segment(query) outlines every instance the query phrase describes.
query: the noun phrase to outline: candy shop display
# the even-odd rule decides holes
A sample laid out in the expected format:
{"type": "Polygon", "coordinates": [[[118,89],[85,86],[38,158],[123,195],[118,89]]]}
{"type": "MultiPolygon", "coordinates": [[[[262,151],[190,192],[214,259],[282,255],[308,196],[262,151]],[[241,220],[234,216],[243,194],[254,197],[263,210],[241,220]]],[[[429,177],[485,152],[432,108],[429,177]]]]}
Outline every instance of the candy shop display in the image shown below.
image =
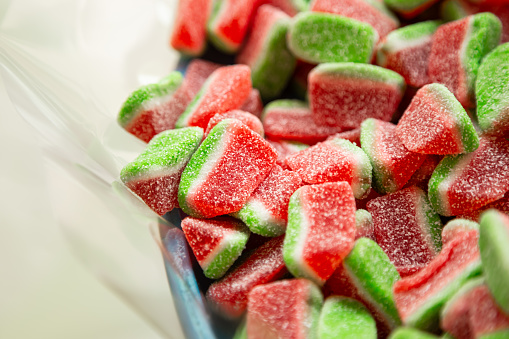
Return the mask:
{"type": "Polygon", "coordinates": [[[509,26],[509,2],[500,0],[218,0],[180,0],[168,45],[183,54],[179,70],[160,75],[161,81],[135,88],[118,111],[118,125],[145,143],[145,150],[123,168],[119,176],[124,185],[160,216],[176,222],[187,243],[203,301],[213,329],[227,326],[233,338],[297,338],[301,339],[368,338],[416,339],[447,338],[509,338],[509,48],[505,34],[509,26]]]}

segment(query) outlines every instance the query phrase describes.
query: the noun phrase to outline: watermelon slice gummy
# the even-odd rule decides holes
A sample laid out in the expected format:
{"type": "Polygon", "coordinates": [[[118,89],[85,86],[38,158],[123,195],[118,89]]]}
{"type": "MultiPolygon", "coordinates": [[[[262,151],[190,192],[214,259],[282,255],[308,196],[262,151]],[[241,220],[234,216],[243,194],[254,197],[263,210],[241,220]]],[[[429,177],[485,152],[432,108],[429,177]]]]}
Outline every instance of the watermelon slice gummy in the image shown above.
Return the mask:
{"type": "Polygon", "coordinates": [[[337,338],[348,339],[355,339],[359,338],[368,339],[377,339],[376,323],[368,310],[359,302],[351,298],[336,296],[331,296],[325,300],[320,315],[318,326],[318,337],[321,339],[333,339],[337,338]]]}
{"type": "Polygon", "coordinates": [[[423,268],[440,252],[441,246],[440,236],[442,227],[441,221],[438,215],[431,207],[424,192],[416,187],[409,187],[400,191],[376,198],[367,203],[367,209],[373,218],[374,234],[377,242],[387,255],[402,277],[412,274],[423,268]]]}
{"type": "Polygon", "coordinates": [[[206,46],[206,24],[212,8],[213,0],[179,0],[178,3],[173,30],[170,40],[171,47],[187,55],[196,56],[202,54],[206,46]],[[195,11],[195,8],[200,8],[200,11],[195,11]]]}
{"type": "Polygon", "coordinates": [[[428,61],[431,48],[432,36],[441,23],[440,21],[427,21],[405,26],[389,33],[385,39],[381,41],[377,51],[377,57],[376,61],[378,65],[394,71],[400,74],[404,79],[407,85],[419,88],[428,83],[429,83],[428,72],[428,61]]]}
{"type": "Polygon", "coordinates": [[[500,43],[501,27],[500,20],[494,15],[490,13],[480,13],[440,26],[434,34],[429,59],[428,73],[431,82],[441,83],[447,87],[464,107],[472,107],[475,103],[475,83],[479,66],[483,57],[500,43]]]}
{"type": "Polygon", "coordinates": [[[472,280],[468,282],[461,288],[457,292],[447,303],[444,307],[441,313],[441,328],[452,334],[456,339],[486,338],[489,334],[494,336],[488,338],[505,338],[509,337],[509,315],[505,314],[499,307],[491,295],[490,291],[485,283],[485,279],[481,277],[472,280]]]}
{"type": "Polygon", "coordinates": [[[479,126],[483,133],[509,137],[509,43],[506,43],[496,48],[484,58],[478,72],[478,77],[476,83],[477,115],[479,126]]]}
{"type": "Polygon", "coordinates": [[[217,114],[212,117],[209,122],[205,131],[204,138],[208,135],[212,129],[214,127],[221,121],[225,119],[236,119],[243,123],[252,130],[263,137],[264,135],[263,125],[259,119],[251,113],[240,110],[233,110],[217,114]]]}
{"type": "Polygon", "coordinates": [[[302,143],[294,141],[279,140],[275,140],[267,139],[267,140],[274,148],[277,152],[278,155],[277,164],[286,169],[288,169],[286,162],[286,158],[291,155],[296,153],[309,147],[309,145],[302,143]]]}
{"type": "Polygon", "coordinates": [[[384,38],[387,34],[395,29],[399,26],[399,21],[395,15],[390,11],[386,7],[382,1],[372,0],[314,0],[311,5],[310,10],[316,12],[326,12],[353,19],[370,25],[376,30],[380,38],[384,38]]]}
{"type": "Polygon", "coordinates": [[[380,193],[388,193],[397,191],[403,187],[426,159],[426,155],[408,151],[396,135],[396,126],[391,123],[371,118],[365,120],[361,125],[361,144],[362,148],[369,157],[373,167],[373,187],[380,193]]]}
{"type": "Polygon", "coordinates": [[[240,255],[244,249],[250,234],[249,229],[241,222],[230,217],[219,217],[212,219],[200,219],[189,217],[182,219],[181,227],[192,250],[206,277],[213,279],[217,279],[222,277],[240,255]]]}
{"type": "Polygon", "coordinates": [[[283,339],[300,338],[312,338],[316,337],[318,321],[323,302],[323,297],[318,287],[308,280],[304,279],[289,279],[255,287],[249,294],[248,310],[247,315],[247,332],[248,338],[253,339],[279,338],[283,339]]]}
{"type": "Polygon", "coordinates": [[[263,5],[258,10],[255,16],[251,34],[237,56],[236,61],[240,64],[247,64],[251,69],[252,85],[259,90],[261,95],[264,100],[268,100],[273,99],[279,96],[285,88],[294,71],[296,63],[295,57],[291,54],[286,45],[286,35],[291,21],[289,16],[282,11],[270,5],[263,5]]]}
{"type": "Polygon", "coordinates": [[[210,119],[216,114],[225,112],[233,109],[237,109],[243,104],[250,94],[252,88],[249,67],[244,65],[232,65],[220,67],[209,76],[198,93],[178,119],[175,126],[178,128],[189,126],[196,126],[205,129],[210,119]]]}
{"type": "Polygon", "coordinates": [[[378,66],[355,63],[324,63],[313,69],[309,75],[308,79],[310,107],[317,123],[349,129],[358,128],[363,121],[368,118],[376,118],[385,121],[389,121],[396,110],[403,96],[405,89],[405,82],[400,75],[392,71],[378,66]]]}
{"type": "Polygon", "coordinates": [[[280,279],[288,273],[283,258],[283,242],[284,236],[279,236],[268,241],[250,254],[248,258],[223,277],[212,284],[207,291],[206,297],[213,307],[228,317],[235,318],[239,317],[245,312],[248,302],[248,293],[256,286],[264,284],[280,279]]]}
{"type": "Polygon", "coordinates": [[[355,202],[352,191],[347,182],[335,182],[316,185],[302,186],[291,196],[288,212],[288,222],[283,251],[284,260],[290,272],[297,277],[307,277],[321,286],[332,274],[352,248],[355,237],[355,202]]]}
{"type": "Polygon", "coordinates": [[[361,238],[356,241],[353,249],[340,266],[326,283],[324,290],[324,295],[340,295],[353,298],[362,302],[369,310],[377,322],[377,330],[379,337],[385,337],[394,329],[401,324],[396,307],[392,290],[392,286],[400,277],[396,269],[382,249],[373,241],[366,238],[361,238]]]}
{"type": "Polygon", "coordinates": [[[457,218],[450,221],[446,224],[442,230],[442,243],[445,244],[451,241],[456,235],[473,230],[479,232],[479,224],[475,222],[465,219],[457,218]]]}
{"type": "Polygon", "coordinates": [[[430,154],[452,154],[469,153],[475,151],[479,145],[479,139],[471,120],[465,110],[450,91],[444,86],[440,84],[430,84],[419,89],[398,123],[396,131],[399,138],[408,150],[419,153],[430,154]]]}
{"type": "Polygon", "coordinates": [[[182,75],[178,72],[173,72],[157,83],[143,86],[131,93],[124,103],[119,113],[117,120],[120,126],[143,141],[148,142],[157,134],[166,130],[173,129],[178,118],[184,110],[188,102],[187,93],[181,89],[182,81],[182,75]]]}
{"type": "Polygon", "coordinates": [[[255,190],[241,210],[232,215],[242,220],[249,228],[254,233],[270,237],[278,236],[285,233],[288,216],[288,207],[291,195],[302,186],[302,181],[296,173],[283,169],[279,166],[275,165],[269,174],[261,184],[255,190]]]}
{"type": "Polygon", "coordinates": [[[192,127],[176,130],[170,130],[162,132],[155,136],[148,144],[145,150],[132,162],[128,164],[121,170],[120,177],[123,183],[146,203],[151,208],[158,214],[162,215],[178,206],[177,197],[179,181],[186,165],[191,157],[198,147],[202,139],[203,133],[200,128],[192,127]]]}
{"type": "Polygon", "coordinates": [[[475,151],[465,155],[447,156],[439,163],[430,180],[428,192],[430,201],[434,209],[440,214],[446,216],[460,215],[480,208],[489,203],[502,198],[509,189],[509,177],[507,170],[509,166],[509,141],[504,139],[486,138],[480,138],[480,147],[475,151]]]}
{"type": "Polygon", "coordinates": [[[218,123],[211,131],[190,160],[182,175],[178,192],[179,205],[184,212],[192,216],[200,218],[208,218],[238,211],[245,204],[252,193],[270,172],[275,163],[277,155],[274,149],[258,134],[236,119],[225,119],[218,123]]]}
{"type": "Polygon", "coordinates": [[[300,142],[312,145],[324,140],[331,135],[341,132],[344,129],[339,127],[321,125],[316,123],[311,111],[306,103],[298,100],[281,99],[272,102],[267,105],[262,116],[262,121],[266,136],[273,140],[288,140],[300,142]]]}
{"type": "Polygon", "coordinates": [[[480,222],[480,233],[479,244],[484,274],[486,278],[486,282],[496,302],[505,313],[509,315],[509,292],[508,288],[509,284],[509,216],[506,215],[496,210],[490,210],[482,214],[480,222]]]}
{"type": "Polygon", "coordinates": [[[355,213],[356,229],[356,233],[355,240],[356,240],[362,237],[368,238],[376,241],[374,234],[374,226],[372,216],[367,210],[363,209],[357,209],[355,213]]]}
{"type": "Polygon", "coordinates": [[[371,59],[373,55],[375,45],[378,40],[378,33],[369,25],[356,20],[328,13],[307,12],[303,12],[298,14],[294,17],[288,34],[287,41],[288,47],[297,58],[310,63],[339,62],[353,62],[368,63],[371,59]]]}
{"type": "Polygon", "coordinates": [[[349,141],[337,138],[322,142],[308,148],[290,156],[286,159],[286,163],[290,169],[299,174],[303,181],[309,184],[318,184],[326,182],[345,181],[350,184],[355,198],[359,199],[365,197],[369,192],[371,187],[372,167],[368,157],[361,148],[354,145],[349,141]]]}

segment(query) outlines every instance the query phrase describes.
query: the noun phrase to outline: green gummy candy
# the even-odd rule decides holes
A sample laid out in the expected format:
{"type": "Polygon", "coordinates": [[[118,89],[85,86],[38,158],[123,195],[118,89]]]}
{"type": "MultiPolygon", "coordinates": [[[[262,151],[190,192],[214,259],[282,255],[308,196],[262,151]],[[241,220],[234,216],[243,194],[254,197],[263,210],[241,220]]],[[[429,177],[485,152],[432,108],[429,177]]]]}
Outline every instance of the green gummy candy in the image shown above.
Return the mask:
{"type": "Polygon", "coordinates": [[[180,72],[174,71],[162,79],[157,83],[143,86],[132,92],[123,105],[118,116],[118,123],[123,127],[127,126],[131,120],[135,117],[139,110],[145,106],[150,105],[150,101],[173,94],[178,89],[182,82],[183,78],[180,72]]]}
{"type": "Polygon", "coordinates": [[[368,339],[373,339],[377,338],[377,334],[376,323],[368,310],[358,301],[345,297],[334,296],[326,299],[323,305],[320,316],[318,326],[318,337],[321,339],[333,339],[337,338],[348,339],[355,339],[359,338],[368,339]]]}
{"type": "Polygon", "coordinates": [[[501,212],[492,209],[485,212],[481,215],[480,224],[479,246],[484,274],[486,278],[486,282],[496,302],[505,312],[509,314],[509,217],[501,212]]]}
{"type": "Polygon", "coordinates": [[[436,336],[413,328],[405,327],[401,327],[397,329],[390,335],[389,339],[432,339],[436,338],[440,338],[436,336]]]}
{"type": "Polygon", "coordinates": [[[369,63],[372,57],[375,45],[378,40],[378,35],[372,26],[350,18],[326,13],[302,12],[295,16],[288,35],[288,47],[298,58],[311,63],[338,62],[346,62],[369,63]]]}
{"type": "Polygon", "coordinates": [[[203,137],[203,129],[196,127],[190,127],[176,130],[167,130],[156,135],[148,144],[146,148],[135,160],[124,167],[120,174],[121,180],[125,183],[134,179],[140,179],[155,172],[174,171],[184,166],[197,148],[203,137]]]}
{"type": "Polygon", "coordinates": [[[476,84],[477,110],[477,115],[479,126],[483,132],[489,133],[509,135],[509,43],[505,43],[492,50],[483,60],[478,72],[476,84]]]}

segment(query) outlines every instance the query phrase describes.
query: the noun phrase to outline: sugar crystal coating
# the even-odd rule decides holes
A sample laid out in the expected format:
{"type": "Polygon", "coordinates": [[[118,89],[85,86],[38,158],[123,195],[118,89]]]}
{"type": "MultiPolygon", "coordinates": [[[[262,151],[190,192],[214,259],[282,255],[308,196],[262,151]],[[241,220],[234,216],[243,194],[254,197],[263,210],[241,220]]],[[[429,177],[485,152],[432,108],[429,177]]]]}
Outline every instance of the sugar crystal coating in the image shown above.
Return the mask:
{"type": "Polygon", "coordinates": [[[284,276],[288,272],[284,263],[282,253],[284,236],[273,238],[258,248],[244,261],[222,278],[211,285],[207,291],[206,296],[207,300],[218,310],[223,314],[229,317],[235,318],[240,316],[245,312],[248,302],[248,294],[255,286],[265,284],[279,279],[284,276]]]}
{"type": "Polygon", "coordinates": [[[281,235],[285,232],[288,216],[288,207],[291,195],[302,186],[302,181],[296,173],[283,169],[279,166],[275,165],[269,174],[253,193],[241,210],[233,215],[244,221],[251,231],[260,235],[272,237],[281,235]]]}
{"type": "Polygon", "coordinates": [[[444,86],[440,84],[430,84],[419,89],[398,123],[396,132],[399,138],[409,151],[427,154],[456,154],[473,152],[479,145],[479,139],[472,122],[464,109],[451,92],[444,86]]]}
{"type": "Polygon", "coordinates": [[[170,130],[162,132],[155,136],[148,144],[145,150],[132,162],[128,164],[121,170],[120,178],[127,187],[136,194],[151,208],[158,214],[162,215],[178,206],[177,195],[179,182],[184,168],[191,157],[198,147],[203,135],[203,131],[199,128],[195,127],[191,127],[178,130],[170,130]]]}
{"type": "Polygon", "coordinates": [[[373,339],[377,338],[376,323],[368,310],[359,302],[353,299],[339,296],[332,296],[326,299],[322,308],[319,320],[318,329],[318,336],[322,339],[333,339],[337,338],[352,339],[362,338],[369,339],[373,339]]]}
{"type": "Polygon", "coordinates": [[[206,46],[206,24],[212,8],[212,0],[182,0],[178,1],[177,14],[175,17],[175,22],[170,40],[171,47],[185,54],[196,56],[201,54],[204,50],[206,46]],[[200,11],[194,11],[196,7],[200,8],[200,11]]]}
{"type": "Polygon", "coordinates": [[[378,39],[378,35],[374,29],[369,25],[349,18],[327,13],[303,12],[296,15],[294,18],[288,34],[288,46],[295,56],[303,60],[311,63],[334,62],[356,62],[365,63],[369,62],[373,54],[374,47],[378,39]]]}
{"type": "Polygon", "coordinates": [[[479,232],[479,224],[475,222],[465,219],[457,218],[450,221],[446,224],[442,230],[442,243],[445,244],[451,241],[455,237],[465,232],[469,232],[473,230],[479,232]]]}
{"type": "Polygon", "coordinates": [[[509,292],[507,287],[509,283],[509,216],[506,215],[496,210],[488,210],[482,214],[480,222],[480,235],[479,244],[484,273],[486,278],[486,282],[496,302],[505,313],[509,314],[509,292]]]}
{"type": "Polygon", "coordinates": [[[309,145],[302,143],[294,141],[279,140],[275,140],[267,139],[267,140],[274,148],[277,152],[278,155],[277,164],[287,169],[286,161],[285,161],[287,157],[309,147],[309,145]]]}
{"type": "Polygon", "coordinates": [[[329,278],[353,246],[355,235],[355,203],[352,191],[347,182],[333,182],[316,185],[304,186],[295,191],[291,197],[288,212],[288,222],[283,251],[284,259],[289,270],[295,277],[305,277],[321,285],[329,278]]]}
{"type": "Polygon", "coordinates": [[[222,277],[240,255],[244,249],[250,233],[247,227],[241,222],[229,217],[219,217],[211,219],[200,219],[187,217],[182,220],[181,226],[188,242],[206,277],[214,279],[222,277]]]}
{"type": "Polygon", "coordinates": [[[258,134],[236,119],[225,119],[218,123],[211,131],[190,160],[183,173],[179,187],[179,205],[185,213],[196,217],[207,218],[239,211],[253,192],[269,173],[275,163],[277,155],[274,149],[258,134]]]}
{"type": "Polygon", "coordinates": [[[219,113],[215,115],[210,119],[205,132],[204,136],[205,138],[215,125],[216,125],[221,121],[225,119],[236,119],[243,123],[255,132],[262,136],[264,135],[263,126],[261,122],[257,117],[250,113],[240,110],[232,110],[223,113],[219,113]]]}
{"type": "Polygon", "coordinates": [[[278,338],[284,339],[299,338],[314,338],[316,335],[318,320],[323,301],[323,297],[318,287],[308,280],[304,279],[289,279],[255,287],[249,294],[248,310],[247,315],[247,334],[250,339],[255,339],[278,338]]]}
{"type": "Polygon", "coordinates": [[[365,119],[372,118],[389,121],[396,110],[403,96],[405,85],[403,78],[398,74],[390,70],[378,66],[344,62],[346,63],[322,63],[310,72],[308,79],[310,107],[317,123],[349,129],[358,128],[365,119]]]}
{"type": "Polygon", "coordinates": [[[351,185],[355,198],[359,199],[367,196],[371,187],[372,167],[368,157],[361,148],[344,139],[336,138],[317,144],[290,156],[286,159],[286,163],[290,169],[299,174],[303,181],[309,184],[318,184],[326,182],[345,181],[351,185]]]}

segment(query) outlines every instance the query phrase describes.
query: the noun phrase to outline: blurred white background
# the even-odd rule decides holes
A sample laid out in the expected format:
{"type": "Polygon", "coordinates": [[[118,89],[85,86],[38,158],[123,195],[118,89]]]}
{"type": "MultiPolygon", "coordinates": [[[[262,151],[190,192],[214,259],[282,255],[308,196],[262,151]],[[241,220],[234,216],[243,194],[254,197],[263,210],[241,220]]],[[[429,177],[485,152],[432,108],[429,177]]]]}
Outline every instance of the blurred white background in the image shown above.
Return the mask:
{"type": "MultiPolygon", "coordinates": [[[[110,236],[119,238],[118,234],[137,239],[119,239],[118,244],[108,239],[108,247],[118,258],[133,261],[128,272],[120,272],[127,277],[139,277],[123,283],[124,290],[115,289],[115,280],[100,279],[97,272],[90,269],[95,263],[84,265],[88,258],[82,252],[78,255],[52,204],[50,197],[63,172],[47,160],[40,147],[40,138],[32,127],[20,116],[11,103],[5,87],[8,82],[0,76],[0,179],[1,183],[0,236],[0,338],[36,338],[40,339],[81,338],[183,338],[165,278],[161,257],[147,229],[137,229],[135,234],[127,227],[110,236]],[[147,302],[142,308],[144,294],[148,294],[147,302]],[[146,285],[148,291],[138,291],[146,285]]],[[[161,76],[175,60],[175,55],[169,53],[165,40],[169,32],[162,30],[148,39],[144,37],[152,28],[153,17],[158,17],[157,26],[162,27],[171,21],[171,8],[176,1],[114,0],[109,1],[51,0],[42,1],[18,0],[1,0],[0,5],[0,37],[14,38],[33,46],[56,67],[74,80],[83,77],[85,88],[91,89],[95,102],[114,118],[119,106],[129,91],[143,83],[150,82],[161,76]],[[127,53],[133,49],[135,42],[143,41],[147,50],[143,58],[139,54],[127,53]],[[76,47],[87,52],[83,60],[72,54],[76,47]],[[77,37],[69,28],[77,26],[79,40],[70,47],[69,41],[77,37]],[[126,46],[125,50],[114,49],[112,39],[126,46]],[[97,15],[102,13],[117,13],[118,15],[97,15]],[[76,63],[86,66],[76,70],[76,63]],[[106,11],[98,11],[97,7],[106,7],[106,11]],[[99,77],[105,78],[100,82],[93,80],[99,77]],[[140,5],[148,10],[139,11],[140,5]]],[[[90,214],[100,221],[103,211],[83,196],[75,194],[84,201],[69,199],[68,211],[73,211],[78,201],[83,211],[89,206],[90,214]]],[[[69,196],[73,197],[74,185],[68,185],[69,196]]]]}

